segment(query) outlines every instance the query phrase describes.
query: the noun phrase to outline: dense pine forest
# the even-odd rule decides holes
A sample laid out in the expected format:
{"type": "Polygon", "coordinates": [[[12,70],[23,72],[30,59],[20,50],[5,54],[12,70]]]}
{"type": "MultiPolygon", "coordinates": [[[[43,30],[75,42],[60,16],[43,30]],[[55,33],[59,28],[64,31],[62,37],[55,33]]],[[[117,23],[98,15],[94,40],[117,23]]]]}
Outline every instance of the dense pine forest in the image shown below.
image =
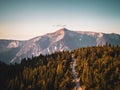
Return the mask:
{"type": "Polygon", "coordinates": [[[94,47],[79,48],[72,51],[55,52],[55,53],[48,55],[41,55],[37,57],[33,57],[32,59],[28,58],[27,59],[23,59],[21,63],[20,64],[8,65],[2,62],[0,62],[0,90],[75,90],[75,83],[72,72],[72,63],[73,65],[72,54],[76,60],[76,71],[77,77],[82,88],[82,90],[120,90],[120,46],[116,46],[106,45],[104,46],[96,46],[98,47],[92,46],[94,47]]]}

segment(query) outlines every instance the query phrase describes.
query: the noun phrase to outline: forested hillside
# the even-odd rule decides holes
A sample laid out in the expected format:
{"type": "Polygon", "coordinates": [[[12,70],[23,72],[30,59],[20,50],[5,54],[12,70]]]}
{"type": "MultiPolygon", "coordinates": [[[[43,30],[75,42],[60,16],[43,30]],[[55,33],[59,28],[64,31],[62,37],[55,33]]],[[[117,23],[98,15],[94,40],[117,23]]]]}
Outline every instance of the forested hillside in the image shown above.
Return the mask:
{"type": "Polygon", "coordinates": [[[22,60],[21,64],[9,65],[0,62],[0,90],[75,90],[75,83],[72,72],[72,67],[73,63],[72,56],[73,55],[76,60],[76,71],[77,77],[83,90],[120,90],[120,46],[115,46],[108,45],[104,46],[90,47],[76,49],[70,52],[69,51],[57,52],[53,54],[44,56],[42,55],[36,57],[25,59],[22,60]]]}

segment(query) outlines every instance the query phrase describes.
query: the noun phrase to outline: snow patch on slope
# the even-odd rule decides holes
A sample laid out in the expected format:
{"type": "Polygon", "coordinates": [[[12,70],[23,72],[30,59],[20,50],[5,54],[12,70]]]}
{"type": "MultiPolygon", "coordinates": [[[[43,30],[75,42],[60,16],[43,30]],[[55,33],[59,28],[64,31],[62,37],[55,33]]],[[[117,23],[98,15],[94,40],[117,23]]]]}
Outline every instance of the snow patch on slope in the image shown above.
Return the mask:
{"type": "Polygon", "coordinates": [[[9,43],[7,47],[8,48],[15,48],[19,46],[19,41],[13,41],[9,43]]]}

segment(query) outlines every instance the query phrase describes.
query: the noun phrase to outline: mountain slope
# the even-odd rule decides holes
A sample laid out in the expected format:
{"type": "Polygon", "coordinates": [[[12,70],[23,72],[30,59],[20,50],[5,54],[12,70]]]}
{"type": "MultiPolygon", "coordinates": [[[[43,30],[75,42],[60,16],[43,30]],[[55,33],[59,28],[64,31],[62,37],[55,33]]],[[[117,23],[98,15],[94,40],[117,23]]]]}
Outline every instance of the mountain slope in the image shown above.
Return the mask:
{"type": "Polygon", "coordinates": [[[71,31],[65,28],[63,28],[53,33],[51,33],[41,36],[36,37],[31,39],[24,42],[24,44],[22,44],[20,48],[17,52],[15,56],[9,61],[12,63],[16,62],[20,63],[22,58],[26,58],[27,57],[31,58],[33,56],[37,56],[41,54],[50,54],[55,52],[56,51],[71,50],[82,47],[92,46],[105,45],[107,43],[114,45],[120,45],[120,35],[116,34],[109,34],[99,33],[91,32],[75,31],[71,31]]]}
{"type": "Polygon", "coordinates": [[[16,54],[21,48],[25,41],[11,40],[0,40],[0,61],[2,61],[6,63],[9,63],[16,55],[16,54]]]}

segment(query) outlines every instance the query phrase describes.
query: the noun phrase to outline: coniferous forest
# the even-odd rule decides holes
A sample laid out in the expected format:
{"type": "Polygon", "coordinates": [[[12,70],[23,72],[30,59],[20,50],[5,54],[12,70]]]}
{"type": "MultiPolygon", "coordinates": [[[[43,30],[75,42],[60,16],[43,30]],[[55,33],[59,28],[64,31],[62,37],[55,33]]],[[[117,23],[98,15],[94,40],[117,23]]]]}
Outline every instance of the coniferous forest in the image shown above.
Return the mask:
{"type": "Polygon", "coordinates": [[[72,72],[72,62],[73,64],[72,55],[73,55],[76,60],[76,71],[77,77],[82,88],[82,90],[120,90],[120,46],[116,46],[107,45],[103,46],[97,46],[83,48],[79,48],[72,51],[55,52],[55,53],[48,55],[41,55],[37,57],[33,57],[32,59],[28,58],[27,59],[23,59],[20,64],[12,64],[8,65],[2,62],[0,62],[0,90],[75,90],[75,83],[72,72]]]}

